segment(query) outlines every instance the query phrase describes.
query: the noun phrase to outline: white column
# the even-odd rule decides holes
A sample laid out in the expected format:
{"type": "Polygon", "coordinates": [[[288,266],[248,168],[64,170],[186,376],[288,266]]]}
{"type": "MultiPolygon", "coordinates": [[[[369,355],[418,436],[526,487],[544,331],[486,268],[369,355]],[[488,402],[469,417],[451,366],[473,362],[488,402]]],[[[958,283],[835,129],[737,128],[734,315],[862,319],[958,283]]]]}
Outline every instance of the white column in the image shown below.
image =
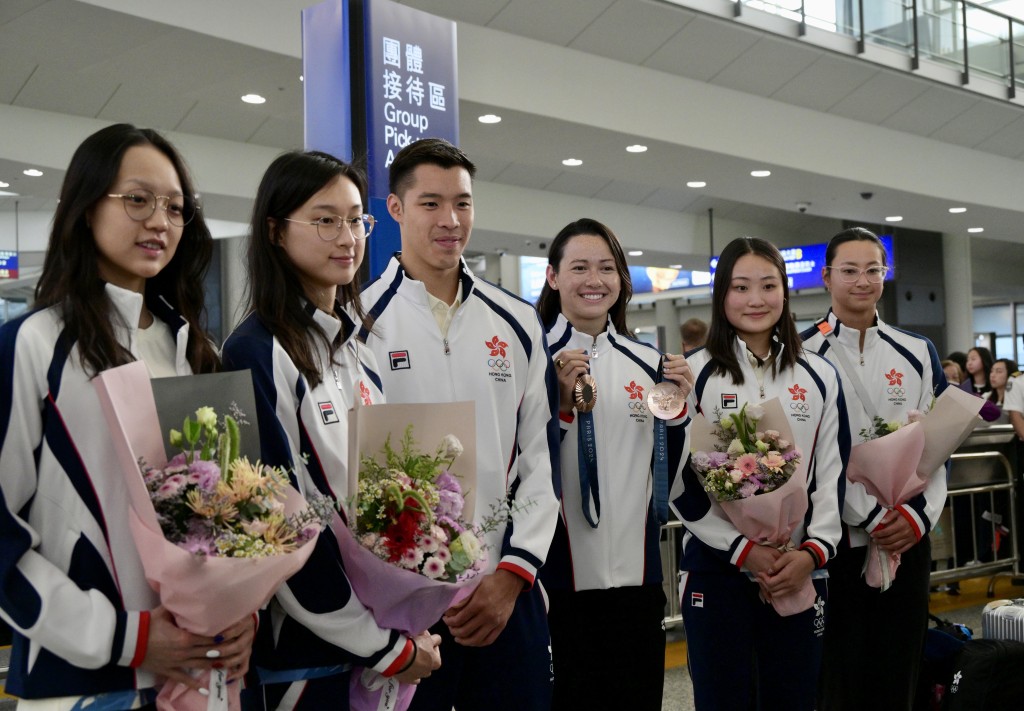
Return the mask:
{"type": "Polygon", "coordinates": [[[655,300],[655,308],[656,320],[659,330],[663,330],[664,338],[661,346],[663,351],[677,354],[681,352],[682,345],[679,328],[680,324],[674,299],[665,299],[655,300]]]}
{"type": "Polygon", "coordinates": [[[222,238],[217,241],[221,248],[222,320],[222,331],[226,339],[243,315],[246,304],[244,300],[246,283],[246,268],[245,261],[246,237],[238,237],[222,238]]]}
{"type": "Polygon", "coordinates": [[[972,271],[969,235],[944,234],[942,235],[943,253],[943,272],[945,292],[945,304],[947,353],[958,350],[966,352],[974,343],[973,325],[972,271]]]}

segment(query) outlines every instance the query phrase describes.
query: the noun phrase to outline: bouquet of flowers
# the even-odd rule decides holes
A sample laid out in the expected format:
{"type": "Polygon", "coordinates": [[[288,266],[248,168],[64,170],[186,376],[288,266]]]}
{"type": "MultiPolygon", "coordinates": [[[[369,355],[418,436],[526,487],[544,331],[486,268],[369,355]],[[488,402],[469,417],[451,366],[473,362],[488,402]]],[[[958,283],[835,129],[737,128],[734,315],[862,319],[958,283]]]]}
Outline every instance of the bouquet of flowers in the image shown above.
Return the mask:
{"type": "Polygon", "coordinates": [[[421,454],[416,451],[410,424],[403,435],[400,451],[396,452],[389,437],[385,440],[382,463],[371,457],[362,458],[356,512],[356,534],[361,545],[389,563],[421,574],[428,578],[452,583],[475,576],[486,565],[485,546],[477,530],[460,518],[466,503],[459,480],[447,469],[463,451],[462,443],[452,434],[446,435],[433,455],[421,454]]]}
{"type": "MultiPolygon", "coordinates": [[[[718,503],[727,517],[741,534],[758,544],[769,545],[784,551],[793,550],[792,534],[807,512],[806,469],[801,452],[794,445],[788,421],[777,398],[757,405],[745,404],[733,415],[724,415],[716,409],[717,422],[711,422],[702,416],[696,416],[691,427],[692,446],[691,465],[712,500],[718,503]]],[[[781,616],[794,615],[813,606],[816,594],[809,578],[800,591],[787,596],[773,598],[770,603],[781,616]]]]}
{"type": "Polygon", "coordinates": [[[764,407],[745,404],[735,415],[724,415],[717,409],[715,413],[719,420],[713,431],[719,442],[714,450],[694,452],[691,461],[694,470],[702,476],[704,488],[720,502],[731,501],[772,492],[788,481],[800,463],[800,451],[776,429],[757,430],[757,424],[765,417],[764,407]]]}
{"type": "MultiPolygon", "coordinates": [[[[475,486],[475,416],[473,403],[445,403],[441,404],[386,404],[367,407],[357,405],[350,414],[349,491],[356,493],[347,504],[348,526],[338,519],[333,527],[345,562],[346,574],[355,593],[372,614],[381,628],[400,630],[414,636],[437,622],[448,608],[471,595],[487,566],[487,550],[483,542],[487,525],[472,527],[474,499],[466,494],[475,486]],[[415,440],[438,443],[430,454],[418,449],[415,440]]],[[[353,711],[408,708],[417,686],[400,684],[392,677],[386,679],[370,669],[353,671],[349,703],[353,711]]],[[[493,520],[509,513],[503,505],[493,520]]]]}
{"type": "MultiPolygon", "coordinates": [[[[983,400],[956,388],[947,388],[933,403],[932,409],[926,414],[916,410],[908,411],[907,422],[886,421],[875,415],[871,427],[859,431],[863,441],[852,448],[847,468],[847,477],[850,482],[859,483],[886,508],[894,509],[925,490],[930,479],[969,434],[973,428],[983,400]]],[[[885,552],[872,542],[869,547],[864,574],[867,585],[886,591],[891,585],[900,562],[900,555],[885,552]]]]}
{"type": "MultiPolygon", "coordinates": [[[[182,432],[170,435],[183,451],[168,463],[154,393],[145,364],[139,361],[102,372],[94,381],[113,437],[130,504],[130,529],[148,581],[181,628],[209,637],[249,616],[267,602],[282,582],[304,566],[331,502],[316,502],[311,511],[302,496],[286,483],[283,473],[239,457],[238,418],[226,418],[219,428],[215,410],[199,408],[196,419],[186,418],[182,432]]],[[[220,711],[240,708],[238,684],[227,686],[225,669],[203,674],[206,697],[179,683],[166,682],[157,699],[158,709],[220,711]]],[[[162,388],[172,390],[179,401],[204,402],[218,397],[223,401],[253,399],[250,373],[242,372],[163,379],[162,388]]]]}

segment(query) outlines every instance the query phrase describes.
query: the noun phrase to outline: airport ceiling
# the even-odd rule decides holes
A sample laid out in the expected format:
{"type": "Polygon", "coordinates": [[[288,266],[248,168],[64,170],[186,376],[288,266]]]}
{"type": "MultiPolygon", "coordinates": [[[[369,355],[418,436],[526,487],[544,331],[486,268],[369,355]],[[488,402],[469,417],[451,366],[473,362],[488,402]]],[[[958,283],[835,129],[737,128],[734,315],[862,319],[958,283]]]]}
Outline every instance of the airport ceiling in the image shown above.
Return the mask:
{"type": "MultiPolygon", "coordinates": [[[[519,214],[530,212],[529,191],[541,191],[575,206],[604,203],[632,215],[645,208],[691,217],[695,230],[706,231],[709,207],[717,220],[764,228],[785,244],[823,241],[843,219],[882,225],[886,216],[903,215],[902,227],[960,234],[974,223],[986,225],[983,241],[1023,242],[1022,215],[1007,199],[985,199],[986,179],[995,188],[1024,176],[1024,113],[1020,105],[936,80],[944,69],[917,76],[846,54],[841,38],[827,49],[802,39],[772,35],[727,17],[732,3],[722,0],[691,0],[702,12],[660,0],[408,0],[404,3],[460,22],[460,78],[469,77],[460,99],[460,141],[495,194],[527,195],[519,214]],[[817,112],[834,121],[838,130],[883,129],[921,149],[917,154],[875,156],[876,170],[836,178],[845,159],[817,146],[823,168],[788,158],[810,149],[786,133],[772,152],[753,158],[741,152],[774,121],[773,110],[817,112]],[[605,70],[644,68],[646,77],[665,77],[666,86],[711,86],[718,97],[748,97],[761,113],[722,121],[722,137],[706,142],[654,131],[631,133],[629,127],[647,125],[662,110],[679,112],[685,98],[637,104],[605,70]],[[574,112],[543,92],[509,86],[480,89],[489,69],[498,77],[550,49],[599,73],[567,79],[582,84],[589,103],[596,94],[605,110],[574,112]],[[920,181],[913,169],[930,147],[994,163],[1005,179],[960,177],[949,185],[978,185],[980,192],[962,197],[954,187],[924,184],[943,171],[930,170],[920,181]],[[485,56],[489,38],[522,53],[518,56],[485,56]],[[500,125],[484,125],[476,119],[487,112],[503,116],[500,125]],[[646,154],[630,155],[623,149],[634,142],[648,146],[646,154]],[[567,169],[562,158],[581,157],[584,165],[567,169]],[[771,170],[769,179],[750,178],[753,169],[771,170]],[[963,203],[967,214],[950,214],[947,208],[963,203]],[[700,179],[707,188],[687,188],[686,181],[700,179]],[[735,138],[735,152],[721,138],[735,138]]],[[[4,0],[0,5],[0,104],[73,117],[130,122],[175,133],[279,150],[302,146],[302,104],[299,10],[310,2],[299,0],[183,0],[171,3],[148,0],[4,0]],[[253,91],[269,98],[260,107],[241,103],[239,96],[253,91]]],[[[63,171],[53,164],[41,179],[21,175],[28,162],[14,147],[17,136],[2,136],[0,180],[9,182],[22,210],[52,210],[63,171]]],[[[477,230],[471,249],[540,255],[536,235],[509,221],[477,230]]],[[[692,239],[682,251],[667,234],[662,244],[645,243],[648,264],[700,263],[707,258],[707,238],[692,239]]],[[[244,223],[249,204],[243,190],[203,191],[209,216],[244,223]]],[[[854,161],[861,158],[846,139],[834,143],[854,161]]],[[[768,18],[781,32],[792,32],[791,24],[768,18]]],[[[0,210],[13,210],[13,198],[0,198],[0,210]]],[[[953,176],[964,167],[952,160],[946,167],[953,176]]],[[[564,66],[549,69],[560,82],[564,66]]],[[[633,235],[619,227],[628,248],[633,235]]],[[[254,187],[258,174],[242,182],[254,187]]]]}

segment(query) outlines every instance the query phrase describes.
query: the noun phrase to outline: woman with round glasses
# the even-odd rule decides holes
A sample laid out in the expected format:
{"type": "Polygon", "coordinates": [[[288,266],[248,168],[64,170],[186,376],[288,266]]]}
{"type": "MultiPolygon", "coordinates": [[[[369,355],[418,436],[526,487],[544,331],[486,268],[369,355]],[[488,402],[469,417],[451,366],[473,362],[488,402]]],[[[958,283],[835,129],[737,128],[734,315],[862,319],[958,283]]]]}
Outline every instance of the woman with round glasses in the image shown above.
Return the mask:
{"type": "Polygon", "coordinates": [[[20,697],[19,709],[99,708],[116,710],[151,707],[159,677],[199,687],[185,669],[226,665],[234,679],[246,671],[253,635],[253,620],[245,620],[214,639],[193,635],[177,627],[147,582],[129,528],[129,505],[111,439],[92,380],[99,371],[142,359],[153,377],[215,371],[219,360],[203,327],[203,281],[212,253],[212,237],[194,202],[192,181],[177,151],[155,131],[118,123],[90,135],[74,152],[63,183],[32,312],[0,327],[0,527],[4,544],[0,573],[4,581],[0,610],[15,632],[6,691],[20,697]]]}
{"type": "MultiPolygon", "coordinates": [[[[288,152],[271,163],[259,186],[253,211],[247,261],[249,313],[224,343],[223,358],[227,369],[251,369],[256,395],[263,462],[290,470],[294,485],[304,493],[317,492],[343,502],[351,495],[347,481],[347,413],[357,399],[366,405],[383,402],[376,360],[369,349],[361,348],[355,336],[363,318],[358,297],[358,270],[375,221],[363,212],[366,198],[366,179],[356,169],[324,152],[288,152]]],[[[438,638],[425,634],[412,638],[378,627],[372,615],[351,592],[335,537],[322,534],[308,563],[280,589],[266,611],[254,651],[254,664],[263,685],[246,693],[247,708],[290,709],[348,709],[349,666],[365,666],[404,682],[414,682],[439,667],[438,638]]]]}
{"type": "MultiPolygon", "coordinates": [[[[833,710],[875,708],[910,709],[913,703],[927,625],[930,560],[929,531],[938,518],[946,496],[946,472],[941,469],[933,474],[925,492],[893,510],[886,509],[859,483],[847,483],[843,515],[843,538],[839,553],[829,568],[829,612],[818,708],[833,710]],[[868,541],[872,539],[885,551],[901,554],[901,563],[891,588],[884,593],[867,585],[862,575],[868,541]]],[[[822,276],[833,303],[827,316],[802,334],[805,348],[819,353],[831,361],[841,375],[853,445],[863,440],[857,433],[872,429],[873,417],[906,422],[909,409],[928,411],[933,400],[947,385],[935,348],[928,339],[890,326],[878,317],[876,307],[883,291],[883,277],[888,268],[884,246],[874,233],[860,227],[841,231],[828,243],[822,276]]]]}

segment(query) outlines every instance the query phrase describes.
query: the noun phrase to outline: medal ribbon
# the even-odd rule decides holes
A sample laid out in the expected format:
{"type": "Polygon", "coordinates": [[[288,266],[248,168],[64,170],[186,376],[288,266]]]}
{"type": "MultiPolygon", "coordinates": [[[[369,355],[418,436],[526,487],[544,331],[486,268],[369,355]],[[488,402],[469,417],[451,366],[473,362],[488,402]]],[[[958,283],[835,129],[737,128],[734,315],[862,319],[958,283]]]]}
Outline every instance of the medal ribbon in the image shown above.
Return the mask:
{"type": "Polygon", "coordinates": [[[579,424],[578,433],[578,466],[582,499],[582,508],[584,517],[592,528],[597,528],[600,520],[600,503],[598,477],[598,468],[596,456],[595,428],[592,412],[576,412],[579,424]],[[591,498],[593,498],[593,511],[591,505],[591,498]]]}
{"type": "MultiPolygon", "coordinates": [[[[665,525],[668,521],[668,469],[667,424],[665,420],[655,416],[654,425],[653,478],[655,511],[660,525],[665,525]]],[[[658,382],[663,382],[662,371],[663,361],[659,363],[658,382]]]]}

